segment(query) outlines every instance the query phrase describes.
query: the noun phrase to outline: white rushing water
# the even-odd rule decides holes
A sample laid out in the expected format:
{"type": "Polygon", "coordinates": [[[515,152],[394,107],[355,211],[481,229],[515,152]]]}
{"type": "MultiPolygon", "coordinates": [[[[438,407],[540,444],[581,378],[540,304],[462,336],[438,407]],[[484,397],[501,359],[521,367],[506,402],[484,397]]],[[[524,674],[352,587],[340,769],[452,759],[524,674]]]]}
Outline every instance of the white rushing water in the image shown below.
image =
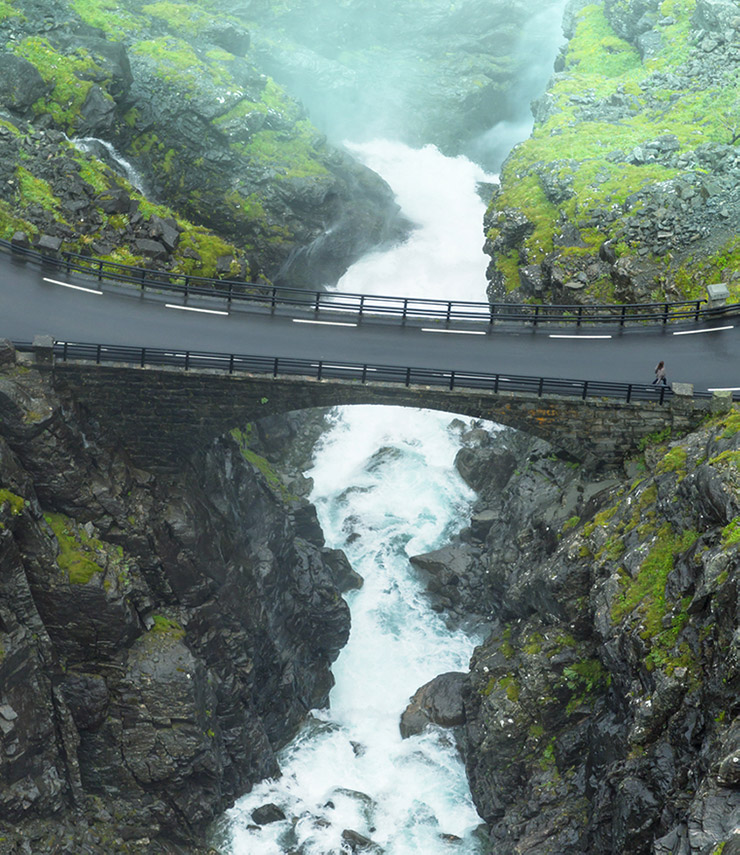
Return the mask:
{"type": "MultiPolygon", "coordinates": [[[[436,728],[402,741],[398,721],[414,690],[441,672],[466,669],[476,639],[459,631],[451,632],[432,609],[408,557],[441,546],[467,522],[473,495],[456,473],[452,462],[459,447],[459,431],[450,415],[398,407],[342,407],[333,413],[333,426],[319,444],[310,476],[314,481],[312,496],[329,546],[344,548],[354,568],[366,579],[362,589],[347,596],[352,612],[352,636],[332,669],[336,680],[329,710],[314,711],[310,721],[279,757],[283,777],[261,783],[229,812],[229,844],[232,855],[332,855],[350,851],[341,834],[349,829],[375,841],[386,855],[442,855],[453,852],[477,853],[475,830],[480,822],[472,803],[462,761],[449,732],[436,728]],[[277,803],[287,819],[257,828],[250,816],[255,807],[277,803]]],[[[390,182],[406,215],[419,226],[406,243],[387,252],[371,254],[353,267],[340,284],[340,290],[484,300],[486,258],[481,251],[484,205],[476,191],[477,182],[492,179],[468,160],[444,158],[434,147],[415,151],[401,144],[381,141],[353,147],[354,153],[390,182]]]]}

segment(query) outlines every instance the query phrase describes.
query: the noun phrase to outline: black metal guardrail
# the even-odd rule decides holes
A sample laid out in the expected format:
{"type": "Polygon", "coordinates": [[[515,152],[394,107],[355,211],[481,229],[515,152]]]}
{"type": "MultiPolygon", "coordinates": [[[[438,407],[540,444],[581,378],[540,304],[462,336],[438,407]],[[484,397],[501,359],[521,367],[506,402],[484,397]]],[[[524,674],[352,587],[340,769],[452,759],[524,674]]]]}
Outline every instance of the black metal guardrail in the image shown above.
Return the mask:
{"type": "Polygon", "coordinates": [[[0,240],[0,248],[11,252],[14,256],[63,270],[92,276],[100,282],[104,280],[131,284],[143,289],[176,292],[186,299],[191,296],[223,298],[229,305],[234,301],[273,311],[282,309],[355,315],[359,320],[366,316],[384,316],[396,318],[402,323],[412,319],[449,323],[457,321],[487,323],[490,327],[499,322],[524,322],[535,326],[541,323],[557,323],[562,325],[603,324],[652,323],[667,324],[674,321],[696,321],[715,318],[740,312],[740,303],[718,308],[702,307],[706,300],[633,304],[577,305],[535,305],[428,299],[387,295],[370,295],[340,292],[313,291],[255,283],[209,278],[137,267],[67,252],[50,256],[5,240],[0,240]]]}
{"type": "MultiPolygon", "coordinates": [[[[615,400],[652,402],[662,404],[673,396],[672,389],[663,385],[633,384],[524,376],[499,373],[481,373],[346,362],[203,352],[174,349],[150,348],[85,343],[55,342],[54,357],[63,362],[91,362],[96,364],[123,363],[140,367],[174,367],[184,370],[205,370],[230,374],[247,373],[275,378],[300,377],[321,380],[337,379],[367,384],[377,382],[398,384],[406,387],[422,385],[453,390],[479,390],[529,393],[537,396],[554,395],[587,398],[607,398],[615,400]]],[[[34,348],[31,342],[14,342],[20,352],[32,352],[34,348]]],[[[711,398],[711,392],[695,392],[696,397],[711,398]]]]}

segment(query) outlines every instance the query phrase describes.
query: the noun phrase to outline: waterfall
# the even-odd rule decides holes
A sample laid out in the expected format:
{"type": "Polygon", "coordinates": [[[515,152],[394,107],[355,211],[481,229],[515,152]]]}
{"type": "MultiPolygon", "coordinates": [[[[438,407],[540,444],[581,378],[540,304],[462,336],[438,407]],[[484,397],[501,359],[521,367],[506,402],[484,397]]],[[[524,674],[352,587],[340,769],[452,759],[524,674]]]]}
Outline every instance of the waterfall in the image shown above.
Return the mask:
{"type": "MultiPolygon", "coordinates": [[[[472,804],[462,761],[451,733],[436,727],[403,741],[398,721],[414,690],[441,672],[465,669],[478,638],[448,629],[441,617],[430,609],[423,584],[407,557],[439,547],[467,523],[474,496],[454,470],[462,421],[449,415],[396,407],[342,407],[333,412],[332,426],[318,445],[312,470],[314,502],[329,546],[343,548],[366,584],[348,596],[353,617],[350,640],[333,667],[336,682],[329,709],[315,710],[297,738],[280,753],[281,779],[261,782],[227,814],[218,844],[234,855],[325,855],[350,851],[343,834],[355,833],[374,842],[386,855],[440,855],[454,851],[479,852],[476,831],[481,822],[472,804]],[[287,819],[258,827],[251,818],[252,810],[269,802],[279,806],[287,819]]],[[[484,300],[486,258],[481,251],[484,205],[477,192],[478,184],[492,179],[466,158],[446,158],[431,146],[416,151],[396,142],[377,141],[351,147],[355,154],[391,184],[403,211],[418,227],[403,245],[367,256],[351,268],[339,284],[339,290],[484,300]]]]}
{"type": "Polygon", "coordinates": [[[135,167],[118,152],[110,142],[93,137],[81,137],[68,140],[77,148],[84,153],[91,154],[106,163],[123,177],[136,189],[143,194],[147,193],[143,179],[135,167]]]}

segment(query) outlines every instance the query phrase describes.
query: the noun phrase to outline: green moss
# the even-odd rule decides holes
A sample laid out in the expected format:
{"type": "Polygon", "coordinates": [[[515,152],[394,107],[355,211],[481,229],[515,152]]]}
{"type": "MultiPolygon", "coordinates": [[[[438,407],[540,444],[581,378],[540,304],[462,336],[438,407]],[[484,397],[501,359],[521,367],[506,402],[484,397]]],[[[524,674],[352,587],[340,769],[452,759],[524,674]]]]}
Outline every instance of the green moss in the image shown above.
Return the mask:
{"type": "Polygon", "coordinates": [[[185,629],[176,621],[159,614],[152,615],[153,623],[150,631],[152,632],[165,634],[172,638],[179,639],[185,636],[185,629]]]}
{"type": "Polygon", "coordinates": [[[573,694],[566,707],[566,713],[571,714],[584,705],[593,705],[596,697],[602,694],[611,684],[611,676],[598,659],[593,658],[576,662],[564,668],[559,682],[559,686],[564,686],[573,694]]]}
{"type": "Polygon", "coordinates": [[[12,515],[16,516],[23,512],[25,505],[25,500],[20,496],[6,489],[0,489],[0,508],[7,504],[12,515]]]}
{"type": "Polygon", "coordinates": [[[563,534],[564,533],[574,528],[579,524],[580,520],[580,516],[573,516],[566,521],[563,525],[561,530],[563,534]]]}
{"type": "Polygon", "coordinates": [[[195,4],[191,4],[167,2],[158,2],[141,6],[141,11],[166,22],[173,31],[189,36],[197,35],[212,19],[212,13],[207,12],[195,4]]]}
{"type": "Polygon", "coordinates": [[[720,438],[724,439],[729,438],[740,432],[740,412],[734,411],[722,419],[720,426],[724,428],[720,438]]]}
{"type": "Polygon", "coordinates": [[[109,37],[113,36],[122,39],[134,37],[143,30],[144,23],[140,16],[134,14],[117,0],[70,0],[71,6],[86,23],[95,27],[105,30],[109,37]]]}
{"type": "Polygon", "coordinates": [[[59,553],[57,557],[57,562],[61,570],[67,574],[70,583],[80,585],[87,584],[96,573],[103,573],[103,568],[91,557],[96,549],[102,549],[104,545],[99,541],[87,537],[83,529],[79,528],[73,520],[61,514],[55,513],[49,513],[44,515],[55,536],[59,546],[59,553]]]}
{"type": "Polygon", "coordinates": [[[2,20],[11,17],[19,17],[23,20],[27,19],[22,13],[15,9],[14,9],[12,5],[4,0],[0,0],[0,20],[2,20]]]}
{"type": "Polygon", "coordinates": [[[640,439],[638,443],[638,447],[642,452],[648,447],[660,444],[664,442],[670,438],[672,430],[671,427],[666,427],[665,429],[651,433],[640,439]]]}
{"type": "Polygon", "coordinates": [[[35,36],[24,39],[12,48],[15,53],[25,58],[35,66],[44,80],[52,89],[50,94],[39,99],[32,107],[36,115],[49,114],[57,124],[72,132],[80,119],[80,112],[93,84],[91,78],[104,78],[105,74],[84,49],[80,48],[72,55],[64,55],[55,50],[46,39],[35,36]]]}
{"type": "Polygon", "coordinates": [[[20,194],[19,203],[22,207],[37,205],[53,214],[57,222],[65,222],[59,211],[59,201],[48,182],[41,178],[35,176],[22,166],[18,166],[16,170],[16,177],[18,182],[20,194]]]}
{"type": "Polygon", "coordinates": [[[499,684],[505,692],[508,699],[513,702],[518,702],[520,694],[520,686],[513,674],[506,674],[499,680],[499,684]]]}
{"type": "MultiPolygon", "coordinates": [[[[502,170],[502,191],[495,199],[492,214],[510,207],[521,209],[534,225],[534,232],[517,247],[519,257],[496,258],[496,265],[509,289],[518,286],[517,263],[537,263],[552,250],[551,235],[560,230],[564,219],[577,227],[587,246],[558,248],[557,252],[567,271],[569,263],[593,255],[604,235],[594,228],[593,217],[608,209],[617,214],[610,238],[619,232],[619,219],[633,214],[640,205],[634,197],[643,188],[678,177],[679,170],[648,159],[640,163],[630,163],[629,151],[667,133],[676,137],[681,153],[707,142],[731,143],[729,128],[738,113],[736,73],[730,69],[706,89],[657,89],[648,78],[656,72],[672,71],[689,59],[691,18],[695,0],[667,0],[662,5],[670,22],[658,27],[662,46],[658,55],[642,64],[638,52],[611,29],[601,5],[593,4],[579,10],[574,35],[568,45],[563,71],[548,92],[549,117],[535,128],[531,138],[515,148],[502,170]],[[630,108],[615,122],[583,120],[583,93],[597,101],[615,96],[630,108]],[[542,178],[555,179],[568,197],[554,204],[546,197],[542,178]]],[[[736,270],[740,262],[740,238],[734,236],[708,258],[666,258],[665,283],[656,282],[656,297],[661,297],[666,282],[685,298],[697,298],[707,282],[723,280],[726,270],[736,270]]],[[[593,298],[614,299],[612,283],[604,277],[589,286],[593,298]]],[[[634,249],[622,241],[621,253],[634,249]]],[[[740,282],[733,282],[734,289],[740,299],[740,282]]],[[[488,235],[493,240],[499,232],[496,226],[488,235]]]]}
{"type": "Polygon", "coordinates": [[[644,627],[643,636],[646,640],[652,638],[662,632],[662,619],[668,608],[665,591],[668,574],[673,570],[675,557],[691,548],[698,538],[698,533],[690,530],[675,535],[670,525],[666,524],[658,531],[656,539],[634,578],[624,575],[621,580],[621,594],[616,600],[612,609],[612,620],[616,623],[636,611],[644,627]]]}
{"type": "Polygon", "coordinates": [[[204,79],[215,85],[225,87],[233,84],[233,79],[223,63],[203,61],[187,41],[171,36],[155,39],[140,41],[131,48],[132,53],[153,60],[156,76],[173,86],[192,94],[202,90],[204,79]]]}
{"type": "Polygon", "coordinates": [[[740,451],[727,450],[714,457],[709,460],[709,463],[713,465],[726,464],[738,469],[740,469],[740,451]]]}
{"type": "Polygon", "coordinates": [[[260,163],[267,165],[274,171],[274,177],[278,180],[312,177],[316,179],[329,177],[329,172],[320,160],[315,130],[309,122],[301,121],[294,124],[292,136],[286,138],[284,133],[271,130],[262,130],[254,134],[247,143],[236,143],[232,146],[242,154],[260,163]]]}
{"type": "Polygon", "coordinates": [[[657,465],[656,469],[656,473],[678,472],[685,476],[686,470],[687,453],[684,447],[675,447],[667,452],[657,465]]]}
{"type": "Polygon", "coordinates": [[[722,530],[722,542],[723,546],[730,546],[740,542],[740,516],[733,518],[722,530]]]}
{"type": "Polygon", "coordinates": [[[524,652],[530,655],[535,655],[541,652],[543,647],[543,636],[538,632],[533,632],[528,637],[523,647],[524,652]]]}

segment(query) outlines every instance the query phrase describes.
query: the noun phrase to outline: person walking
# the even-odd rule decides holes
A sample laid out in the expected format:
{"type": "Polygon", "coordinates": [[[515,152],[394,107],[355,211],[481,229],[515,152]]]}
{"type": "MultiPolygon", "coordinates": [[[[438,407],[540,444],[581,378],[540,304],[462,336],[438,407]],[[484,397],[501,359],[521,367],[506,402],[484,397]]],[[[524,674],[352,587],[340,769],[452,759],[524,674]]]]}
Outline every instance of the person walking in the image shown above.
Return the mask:
{"type": "Polygon", "coordinates": [[[665,365],[663,360],[660,360],[655,369],[655,378],[652,382],[653,385],[661,382],[667,386],[667,382],[666,375],[665,365]]]}

